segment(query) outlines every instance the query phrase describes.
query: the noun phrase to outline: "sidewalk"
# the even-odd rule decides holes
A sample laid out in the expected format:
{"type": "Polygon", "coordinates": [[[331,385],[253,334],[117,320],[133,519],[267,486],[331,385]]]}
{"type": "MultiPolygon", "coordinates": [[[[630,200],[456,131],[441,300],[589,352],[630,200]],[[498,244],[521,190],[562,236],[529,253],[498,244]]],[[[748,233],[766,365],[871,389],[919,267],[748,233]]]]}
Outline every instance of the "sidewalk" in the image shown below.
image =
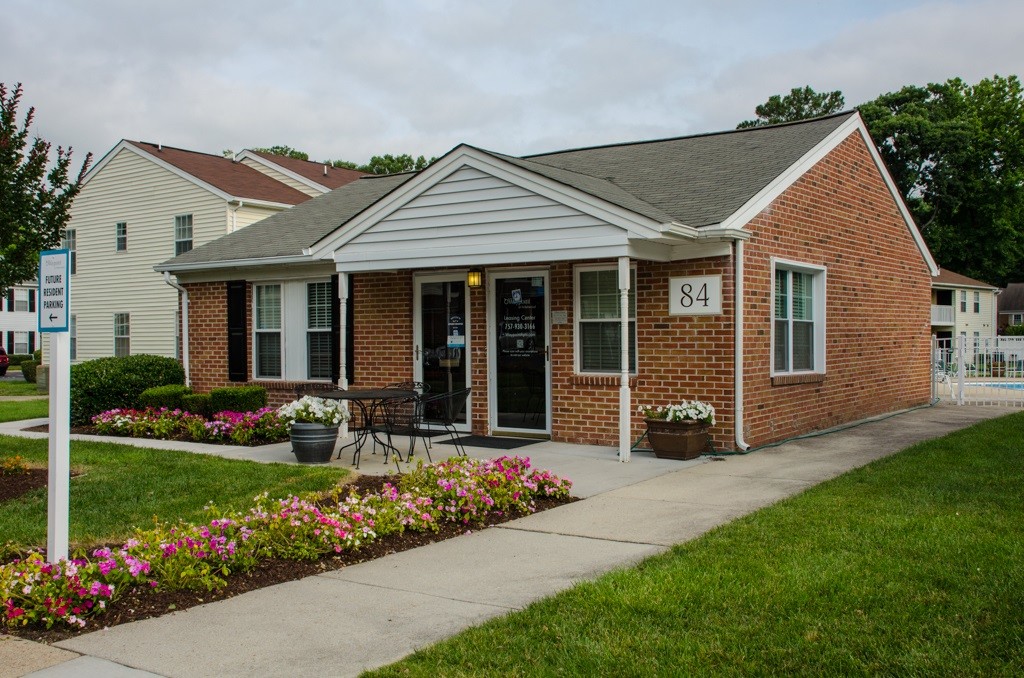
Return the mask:
{"type": "MultiPolygon", "coordinates": [[[[922,440],[933,438],[1013,410],[942,405],[913,411],[739,456],[681,462],[658,460],[646,452],[634,453],[631,464],[616,463],[613,449],[541,443],[510,452],[530,457],[536,465],[568,476],[587,499],[469,535],[157,618],[111,628],[46,646],[0,638],[0,673],[21,667],[19,675],[49,665],[32,676],[348,676],[395,661],[420,648],[616,568],[626,567],[708,530],[922,440]]],[[[495,455],[495,450],[473,450],[478,456],[495,455]]],[[[383,465],[363,457],[366,468],[383,465]]]]}

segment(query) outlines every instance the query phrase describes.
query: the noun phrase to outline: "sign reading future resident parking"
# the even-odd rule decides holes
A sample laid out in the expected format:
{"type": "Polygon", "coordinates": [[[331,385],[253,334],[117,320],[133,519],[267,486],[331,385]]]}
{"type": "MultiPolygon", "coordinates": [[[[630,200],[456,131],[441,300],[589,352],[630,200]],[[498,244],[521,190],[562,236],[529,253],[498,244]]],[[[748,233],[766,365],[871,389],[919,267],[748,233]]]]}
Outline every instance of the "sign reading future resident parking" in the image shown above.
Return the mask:
{"type": "Polygon", "coordinates": [[[69,313],[69,249],[44,251],[40,253],[38,327],[40,332],[67,332],[69,313]]]}
{"type": "Polygon", "coordinates": [[[677,277],[669,279],[669,315],[709,315],[720,314],[722,310],[721,275],[711,276],[677,277]]]}

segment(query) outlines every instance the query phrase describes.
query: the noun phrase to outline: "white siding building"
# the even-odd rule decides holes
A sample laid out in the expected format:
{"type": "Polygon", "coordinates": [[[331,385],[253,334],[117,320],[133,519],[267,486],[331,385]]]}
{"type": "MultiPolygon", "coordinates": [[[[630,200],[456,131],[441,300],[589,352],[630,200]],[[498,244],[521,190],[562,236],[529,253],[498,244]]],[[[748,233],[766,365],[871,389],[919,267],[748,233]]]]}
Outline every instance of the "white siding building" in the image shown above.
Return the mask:
{"type": "Polygon", "coordinates": [[[941,268],[939,275],[933,277],[932,288],[932,334],[939,339],[948,339],[958,336],[963,336],[970,339],[995,337],[997,333],[997,295],[1000,289],[985,283],[941,268]]]}
{"type": "Polygon", "coordinates": [[[0,299],[0,346],[3,346],[8,354],[29,354],[40,347],[36,313],[37,291],[35,281],[11,286],[4,298],[0,299]]]}

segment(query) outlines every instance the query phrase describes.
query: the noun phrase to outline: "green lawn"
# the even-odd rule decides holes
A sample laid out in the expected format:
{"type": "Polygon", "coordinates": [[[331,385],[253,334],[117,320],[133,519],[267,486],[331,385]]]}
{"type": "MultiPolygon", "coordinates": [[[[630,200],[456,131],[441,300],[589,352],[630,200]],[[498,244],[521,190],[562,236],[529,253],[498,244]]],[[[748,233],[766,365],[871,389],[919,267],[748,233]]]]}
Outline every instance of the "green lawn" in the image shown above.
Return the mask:
{"type": "MultiPolygon", "coordinates": [[[[72,546],[124,540],[134,526],[150,526],[155,515],[166,522],[181,519],[196,521],[203,519],[203,506],[212,501],[219,507],[247,508],[257,494],[266,491],[273,497],[283,497],[289,494],[328,489],[349,474],[345,469],[248,462],[192,453],[142,448],[113,444],[73,441],[71,445],[71,465],[82,474],[71,479],[70,506],[70,535],[72,546]]],[[[27,545],[46,546],[47,497],[45,487],[17,500],[0,503],[0,560],[14,547],[27,545]]],[[[0,457],[19,455],[33,465],[44,466],[47,459],[47,441],[0,436],[0,457]]]]}
{"type": "Polygon", "coordinates": [[[1024,412],[982,423],[938,440],[923,443],[737,521],[630,569],[612,573],[428,648],[372,675],[396,676],[816,675],[1024,675],[1024,422],[1024,412]]]}
{"type": "Polygon", "coordinates": [[[41,394],[37,386],[21,380],[22,381],[0,381],[0,396],[14,396],[37,395],[44,399],[47,394],[41,394]]]}
{"type": "MultiPolygon", "coordinates": [[[[0,402],[0,422],[19,421],[29,419],[48,417],[48,399],[37,399],[39,400],[17,401],[6,401],[0,402]]],[[[1,449],[0,454],[4,454],[1,449]]]]}

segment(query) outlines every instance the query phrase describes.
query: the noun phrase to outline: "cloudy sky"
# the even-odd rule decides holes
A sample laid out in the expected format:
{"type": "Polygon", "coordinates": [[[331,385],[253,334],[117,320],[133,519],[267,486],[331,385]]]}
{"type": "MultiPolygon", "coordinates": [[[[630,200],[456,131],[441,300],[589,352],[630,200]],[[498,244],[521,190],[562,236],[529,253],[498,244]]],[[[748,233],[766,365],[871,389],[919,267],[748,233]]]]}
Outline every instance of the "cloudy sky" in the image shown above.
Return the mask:
{"type": "Polygon", "coordinates": [[[0,83],[24,83],[23,107],[37,107],[36,133],[52,142],[101,156],[123,137],[213,153],[256,146],[287,145],[308,152],[314,160],[343,159],[361,162],[380,152],[438,155],[463,142],[514,155],[602,143],[664,137],[733,128],[770,95],[808,84],[819,91],[842,90],[849,107],[909,84],[921,85],[959,76],[971,84],[991,75],[1024,74],[1024,3],[1019,0],[785,0],[750,2],[738,0],[506,0],[319,0],[173,0],[1,0],[0,83]]]}

